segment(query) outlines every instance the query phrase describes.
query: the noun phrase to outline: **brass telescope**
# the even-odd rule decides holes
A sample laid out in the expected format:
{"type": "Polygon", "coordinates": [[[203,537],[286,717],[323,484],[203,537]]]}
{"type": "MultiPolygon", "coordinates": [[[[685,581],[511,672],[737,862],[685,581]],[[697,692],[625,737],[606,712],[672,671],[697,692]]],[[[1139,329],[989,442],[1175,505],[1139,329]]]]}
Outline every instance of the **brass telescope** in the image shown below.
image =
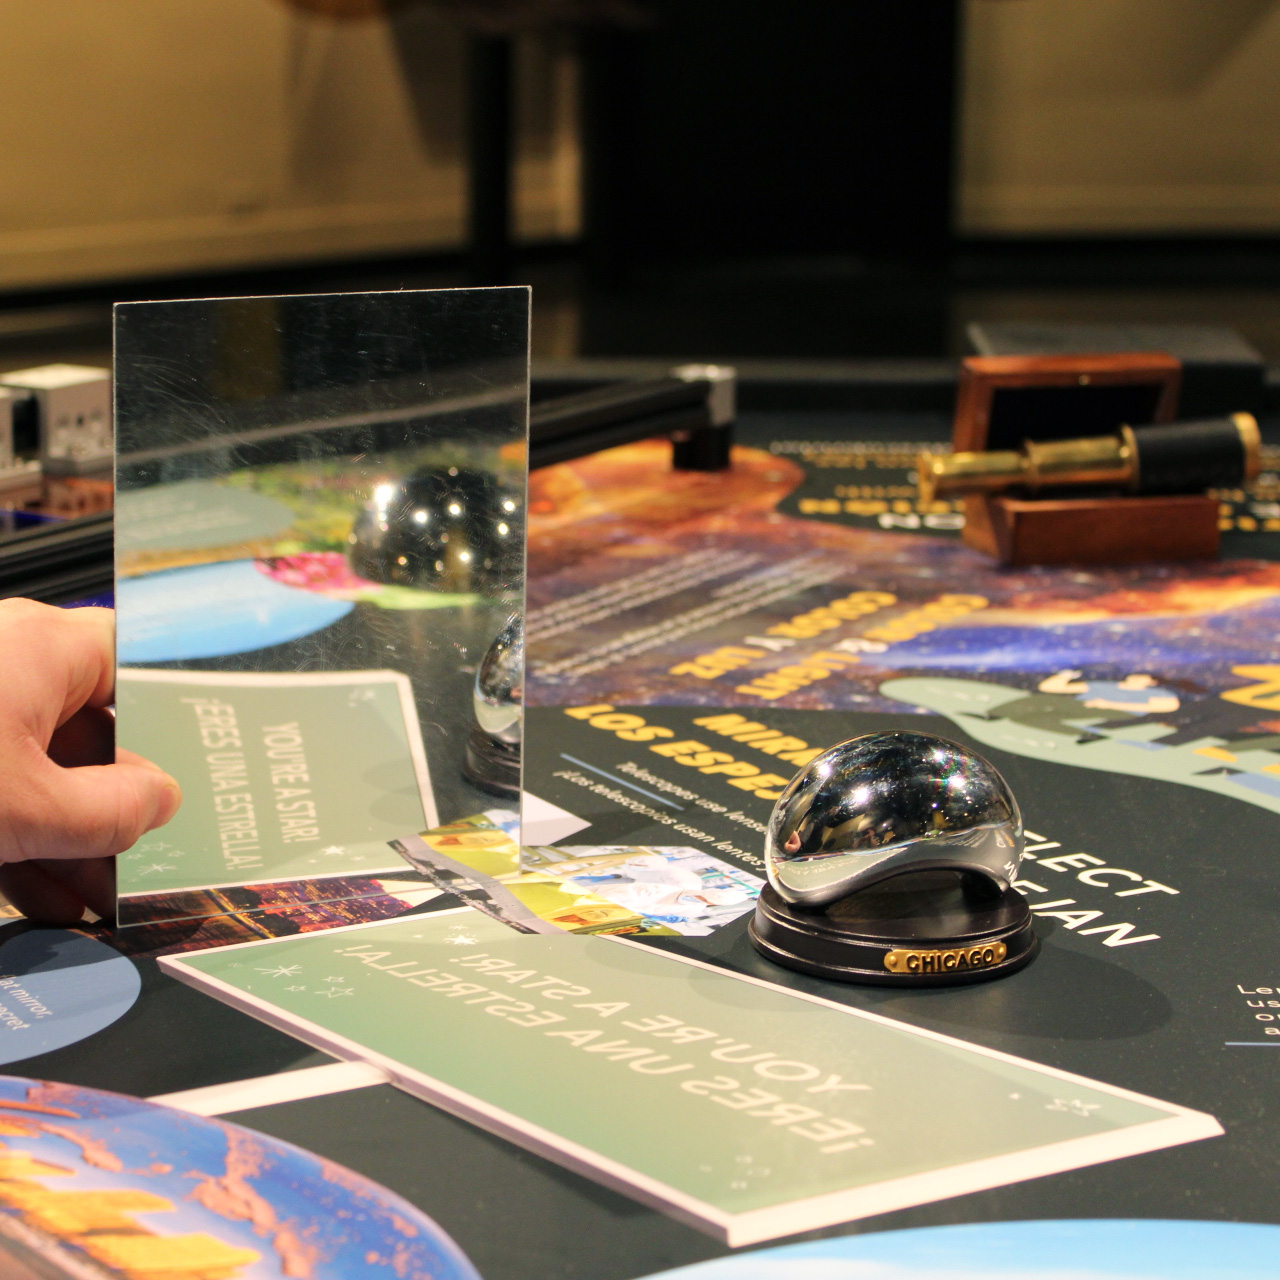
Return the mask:
{"type": "Polygon", "coordinates": [[[1019,451],[939,453],[921,452],[917,462],[920,497],[927,502],[940,497],[1021,489],[1034,493],[1047,488],[1086,487],[1124,489],[1133,494],[1171,494],[1204,492],[1213,488],[1234,488],[1257,477],[1261,469],[1261,442],[1256,418],[1245,412],[1226,417],[1138,428],[1122,426],[1115,435],[1043,442],[1027,440],[1019,451]]]}

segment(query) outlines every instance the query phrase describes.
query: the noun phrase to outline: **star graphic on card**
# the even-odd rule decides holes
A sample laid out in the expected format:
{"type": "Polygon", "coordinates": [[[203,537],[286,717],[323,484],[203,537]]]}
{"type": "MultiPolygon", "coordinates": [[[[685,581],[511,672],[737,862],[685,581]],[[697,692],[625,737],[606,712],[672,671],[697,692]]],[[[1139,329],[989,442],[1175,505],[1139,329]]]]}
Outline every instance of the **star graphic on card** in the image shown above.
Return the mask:
{"type": "Polygon", "coordinates": [[[271,977],[294,977],[301,973],[301,965],[279,965],[274,968],[258,968],[257,971],[271,977]]]}
{"type": "Polygon", "coordinates": [[[305,985],[290,985],[284,989],[291,992],[304,991],[306,990],[305,985]]]}
{"type": "Polygon", "coordinates": [[[162,872],[174,870],[175,868],[172,864],[154,863],[138,869],[138,875],[146,875],[155,872],[162,872]]]}
{"type": "Polygon", "coordinates": [[[137,849],[153,852],[161,852],[172,848],[171,844],[162,841],[151,841],[139,844],[137,849]]]}
{"type": "Polygon", "coordinates": [[[1067,1100],[1055,1098],[1052,1104],[1046,1104],[1046,1109],[1053,1111],[1069,1112],[1082,1117],[1088,1118],[1092,1112],[1100,1109],[1101,1104],[1088,1104],[1078,1099],[1067,1100]]]}
{"type": "Polygon", "coordinates": [[[317,992],[316,994],[327,997],[332,998],[343,996],[348,996],[353,994],[353,988],[336,988],[336,987],[317,992]]]}
{"type": "Polygon", "coordinates": [[[324,856],[339,856],[343,855],[347,852],[344,847],[336,845],[332,845],[318,851],[324,856]]]}

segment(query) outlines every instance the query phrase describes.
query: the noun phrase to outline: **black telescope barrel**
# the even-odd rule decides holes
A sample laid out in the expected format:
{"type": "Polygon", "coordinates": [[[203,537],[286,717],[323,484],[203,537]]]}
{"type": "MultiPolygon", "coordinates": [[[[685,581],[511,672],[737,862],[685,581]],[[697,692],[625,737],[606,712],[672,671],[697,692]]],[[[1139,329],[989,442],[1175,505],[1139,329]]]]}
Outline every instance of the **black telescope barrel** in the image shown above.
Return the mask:
{"type": "Polygon", "coordinates": [[[1132,431],[1138,455],[1138,492],[1146,494],[1174,494],[1203,492],[1209,489],[1239,487],[1247,479],[1248,455],[1244,437],[1236,421],[1230,417],[1180,422],[1163,426],[1145,426],[1132,431]]]}

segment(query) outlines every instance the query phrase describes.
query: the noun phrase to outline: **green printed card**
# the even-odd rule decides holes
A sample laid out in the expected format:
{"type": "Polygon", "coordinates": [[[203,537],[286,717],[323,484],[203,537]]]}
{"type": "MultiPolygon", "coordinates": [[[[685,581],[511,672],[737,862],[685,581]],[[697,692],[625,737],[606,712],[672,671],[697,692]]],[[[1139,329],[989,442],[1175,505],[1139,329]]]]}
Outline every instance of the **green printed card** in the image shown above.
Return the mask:
{"type": "Polygon", "coordinates": [[[119,899],[318,877],[364,875],[405,868],[386,841],[438,822],[409,679],[395,671],[288,673],[229,673],[123,668],[117,675],[118,744],[156,762],[178,779],[185,793],[182,807],[169,826],[146,835],[119,859],[119,899]]]}
{"type": "Polygon", "coordinates": [[[617,938],[519,934],[469,909],[193,953],[159,960],[173,975],[329,1053],[378,1065],[402,1088],[547,1157],[675,1216],[738,1246],[1216,1135],[1223,1131],[1213,1117],[617,938]]]}

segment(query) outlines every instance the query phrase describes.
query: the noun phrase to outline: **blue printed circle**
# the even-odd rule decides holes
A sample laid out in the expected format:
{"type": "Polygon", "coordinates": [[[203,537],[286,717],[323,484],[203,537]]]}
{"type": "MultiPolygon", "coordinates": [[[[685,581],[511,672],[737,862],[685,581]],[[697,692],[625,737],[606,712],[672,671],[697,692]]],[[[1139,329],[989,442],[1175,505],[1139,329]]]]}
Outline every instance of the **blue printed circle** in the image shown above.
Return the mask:
{"type": "Polygon", "coordinates": [[[1146,1219],[1001,1222],[884,1232],[840,1237],[736,1255],[651,1276],[648,1280],[871,1280],[1065,1280],[1068,1276],[1091,1280],[1204,1280],[1208,1275],[1226,1280],[1268,1280],[1276,1274],[1275,1258],[1280,1247],[1280,1226],[1247,1223],[1146,1219]]]}
{"type": "Polygon", "coordinates": [[[133,963],[100,941],[67,930],[30,928],[0,941],[0,1063],[11,1063],[70,1045],[89,1037],[117,1020],[135,1003],[140,991],[140,976],[133,963]]]}
{"type": "Polygon", "coordinates": [[[136,664],[216,657],[247,652],[297,639],[323,629],[352,611],[354,604],[281,584],[259,570],[253,560],[238,560],[171,570],[119,580],[116,593],[118,658],[121,663],[136,664]]]}

